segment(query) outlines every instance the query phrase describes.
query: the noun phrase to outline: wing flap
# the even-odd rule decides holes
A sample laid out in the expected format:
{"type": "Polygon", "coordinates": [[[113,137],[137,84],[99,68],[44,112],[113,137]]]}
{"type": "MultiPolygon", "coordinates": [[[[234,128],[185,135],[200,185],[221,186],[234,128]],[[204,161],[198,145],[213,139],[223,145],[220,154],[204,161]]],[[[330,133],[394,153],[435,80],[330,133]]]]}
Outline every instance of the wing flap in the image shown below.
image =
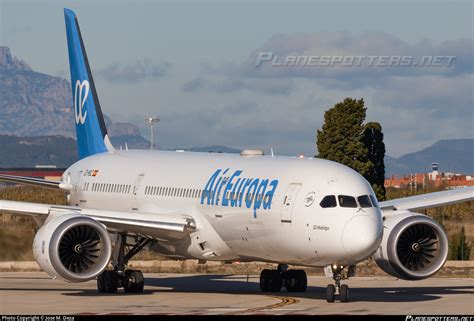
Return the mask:
{"type": "Polygon", "coordinates": [[[453,204],[474,199],[474,187],[467,187],[458,189],[444,191],[425,194],[413,196],[380,202],[380,206],[382,210],[416,210],[437,207],[439,206],[453,204]]]}

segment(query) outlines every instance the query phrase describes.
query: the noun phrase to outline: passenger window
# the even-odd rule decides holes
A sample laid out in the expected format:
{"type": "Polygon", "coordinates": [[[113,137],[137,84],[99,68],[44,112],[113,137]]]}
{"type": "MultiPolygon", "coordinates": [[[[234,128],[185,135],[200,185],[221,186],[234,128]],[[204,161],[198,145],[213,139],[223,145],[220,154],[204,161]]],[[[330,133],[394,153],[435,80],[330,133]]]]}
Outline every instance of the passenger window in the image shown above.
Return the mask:
{"type": "Polygon", "coordinates": [[[357,208],[357,204],[355,198],[351,196],[343,195],[339,195],[338,197],[339,205],[342,207],[353,208],[357,208]]]}
{"type": "Polygon", "coordinates": [[[368,208],[372,207],[372,205],[368,195],[362,195],[357,198],[358,201],[360,206],[363,208],[368,208]]]}
{"type": "Polygon", "coordinates": [[[327,196],[326,196],[321,200],[320,205],[323,208],[330,208],[337,207],[336,197],[333,195],[329,195],[327,196]]]}

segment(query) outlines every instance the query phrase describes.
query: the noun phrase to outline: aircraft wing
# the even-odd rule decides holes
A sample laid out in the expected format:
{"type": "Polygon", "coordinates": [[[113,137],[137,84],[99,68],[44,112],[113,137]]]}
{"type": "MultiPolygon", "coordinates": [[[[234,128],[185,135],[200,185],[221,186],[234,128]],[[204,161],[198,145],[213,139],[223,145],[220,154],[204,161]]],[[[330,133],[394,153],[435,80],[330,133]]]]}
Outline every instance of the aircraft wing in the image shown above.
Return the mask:
{"type": "Polygon", "coordinates": [[[34,178],[19,176],[0,174],[0,181],[19,184],[23,184],[52,189],[59,190],[70,190],[74,187],[70,184],[65,183],[58,181],[53,181],[36,178],[34,178]]]}
{"type": "Polygon", "coordinates": [[[112,229],[132,232],[154,238],[165,240],[171,240],[182,239],[196,229],[196,225],[194,219],[190,216],[183,213],[149,213],[114,211],[98,209],[82,208],[71,206],[54,205],[24,202],[0,200],[0,212],[3,213],[15,214],[46,218],[48,214],[57,213],[74,213],[91,217],[104,224],[110,230],[112,229]]]}
{"type": "Polygon", "coordinates": [[[450,190],[419,195],[407,197],[380,202],[380,206],[382,210],[413,210],[430,208],[457,203],[474,199],[474,187],[465,187],[467,188],[462,188],[450,190]]]}

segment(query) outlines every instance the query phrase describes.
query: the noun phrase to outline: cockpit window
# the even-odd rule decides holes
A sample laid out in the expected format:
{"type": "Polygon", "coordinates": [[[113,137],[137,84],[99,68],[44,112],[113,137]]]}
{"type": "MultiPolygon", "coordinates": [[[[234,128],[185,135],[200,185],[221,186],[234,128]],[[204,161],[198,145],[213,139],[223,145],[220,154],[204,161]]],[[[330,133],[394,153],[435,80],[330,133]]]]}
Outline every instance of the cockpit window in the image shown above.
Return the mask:
{"type": "Polygon", "coordinates": [[[330,208],[335,207],[337,206],[336,197],[333,195],[330,195],[326,196],[321,200],[320,205],[323,208],[330,208]]]}
{"type": "Polygon", "coordinates": [[[359,196],[357,199],[359,203],[360,207],[364,208],[368,208],[372,207],[372,205],[368,195],[361,195],[363,196],[359,196]]]}
{"type": "Polygon", "coordinates": [[[371,198],[372,203],[374,206],[375,207],[379,207],[379,205],[377,199],[372,195],[370,195],[370,200],[371,198]]]}
{"type": "Polygon", "coordinates": [[[351,196],[343,195],[339,195],[338,198],[339,204],[341,207],[356,208],[357,208],[357,204],[355,198],[351,196]]]}

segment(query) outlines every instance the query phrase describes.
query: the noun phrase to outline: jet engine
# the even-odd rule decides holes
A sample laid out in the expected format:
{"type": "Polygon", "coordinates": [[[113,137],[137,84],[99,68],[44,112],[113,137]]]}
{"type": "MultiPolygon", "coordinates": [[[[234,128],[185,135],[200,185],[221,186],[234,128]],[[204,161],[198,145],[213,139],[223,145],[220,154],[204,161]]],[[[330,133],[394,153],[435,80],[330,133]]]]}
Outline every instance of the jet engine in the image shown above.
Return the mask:
{"type": "Polygon", "coordinates": [[[448,251],[448,241],[446,232],[442,225],[441,225],[431,218],[424,215],[407,211],[399,215],[397,210],[397,214],[388,215],[384,221],[384,232],[382,241],[380,246],[373,257],[378,266],[387,273],[395,277],[406,280],[418,280],[428,278],[437,272],[443,265],[447,257],[448,251]]]}
{"type": "Polygon", "coordinates": [[[33,254],[40,267],[52,277],[58,277],[69,282],[83,282],[97,277],[106,267],[109,262],[112,248],[108,232],[104,226],[92,218],[74,213],[62,213],[51,216],[39,230],[36,235],[33,244],[33,254]]]}

